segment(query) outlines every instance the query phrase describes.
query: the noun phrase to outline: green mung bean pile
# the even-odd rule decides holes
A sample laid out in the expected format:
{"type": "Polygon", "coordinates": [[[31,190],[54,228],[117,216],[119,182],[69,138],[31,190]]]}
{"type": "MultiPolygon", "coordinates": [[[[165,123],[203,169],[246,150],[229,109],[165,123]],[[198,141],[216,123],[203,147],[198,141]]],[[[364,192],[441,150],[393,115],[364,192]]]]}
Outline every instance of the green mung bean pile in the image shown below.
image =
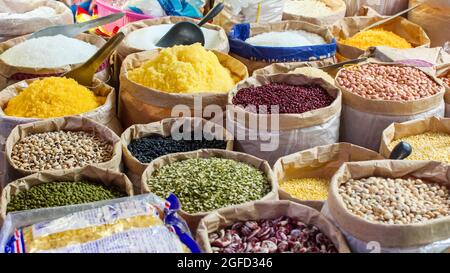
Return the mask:
{"type": "Polygon", "coordinates": [[[205,212],[231,205],[252,201],[260,199],[267,194],[271,190],[271,186],[263,172],[248,164],[229,159],[217,158],[199,158],[197,159],[189,159],[176,162],[166,165],[154,171],[151,176],[147,181],[150,191],[164,198],[173,193],[177,195],[181,202],[182,209],[189,213],[205,212]]]}
{"type": "Polygon", "coordinates": [[[117,198],[125,196],[124,194],[112,189],[107,188],[103,185],[81,181],[79,182],[53,182],[45,183],[34,186],[27,190],[19,192],[17,195],[12,196],[10,201],[7,206],[7,211],[9,212],[18,211],[41,208],[62,206],[86,203],[117,198]]]}

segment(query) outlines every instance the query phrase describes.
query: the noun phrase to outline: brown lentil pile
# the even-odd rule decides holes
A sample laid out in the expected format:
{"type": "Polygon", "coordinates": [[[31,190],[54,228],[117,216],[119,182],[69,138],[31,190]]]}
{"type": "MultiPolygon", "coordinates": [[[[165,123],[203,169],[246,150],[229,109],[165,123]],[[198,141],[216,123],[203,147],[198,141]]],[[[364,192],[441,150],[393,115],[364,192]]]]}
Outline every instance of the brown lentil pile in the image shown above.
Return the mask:
{"type": "Polygon", "coordinates": [[[424,222],[433,219],[445,217],[450,215],[450,197],[448,188],[437,183],[431,183],[425,182],[420,179],[409,178],[405,179],[399,178],[395,178],[370,177],[359,179],[351,179],[339,186],[339,192],[347,209],[353,213],[367,220],[388,224],[407,224],[424,222]]]}
{"type": "Polygon", "coordinates": [[[367,65],[354,66],[342,69],[336,80],[338,84],[353,93],[367,99],[397,101],[410,101],[428,97],[437,94],[440,90],[440,86],[426,74],[417,68],[406,66],[385,65],[377,64],[365,64],[367,65]]]}
{"type": "Polygon", "coordinates": [[[16,167],[24,170],[35,171],[50,170],[67,169],[81,167],[91,164],[107,162],[112,158],[113,148],[107,141],[101,139],[94,134],[82,131],[57,131],[53,132],[49,132],[32,134],[25,137],[13,146],[11,157],[16,167]]]}
{"type": "Polygon", "coordinates": [[[237,222],[231,226],[213,233],[209,234],[209,242],[214,253],[286,253],[290,252],[297,253],[334,253],[338,252],[331,240],[315,226],[306,224],[291,217],[282,216],[278,218],[270,220],[266,219],[257,221],[253,221],[237,222]]]}

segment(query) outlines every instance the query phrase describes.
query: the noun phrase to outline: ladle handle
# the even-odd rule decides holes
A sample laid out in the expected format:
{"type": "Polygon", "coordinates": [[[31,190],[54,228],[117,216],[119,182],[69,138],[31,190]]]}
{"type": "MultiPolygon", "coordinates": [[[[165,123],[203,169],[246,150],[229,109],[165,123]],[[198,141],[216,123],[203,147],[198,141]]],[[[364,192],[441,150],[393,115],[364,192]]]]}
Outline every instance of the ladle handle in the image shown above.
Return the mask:
{"type": "Polygon", "coordinates": [[[220,2],[209,11],[198,24],[199,28],[200,27],[212,19],[216,16],[223,10],[224,6],[225,5],[221,2],[220,2]]]}
{"type": "Polygon", "coordinates": [[[104,25],[109,23],[114,22],[122,18],[125,14],[122,12],[117,12],[119,13],[114,13],[109,15],[84,22],[78,24],[80,31],[81,29],[80,33],[83,32],[87,31],[92,28],[104,25]]]}
{"type": "Polygon", "coordinates": [[[399,160],[407,158],[412,152],[412,148],[411,145],[406,142],[402,141],[400,141],[393,149],[390,155],[389,159],[399,160]]]}

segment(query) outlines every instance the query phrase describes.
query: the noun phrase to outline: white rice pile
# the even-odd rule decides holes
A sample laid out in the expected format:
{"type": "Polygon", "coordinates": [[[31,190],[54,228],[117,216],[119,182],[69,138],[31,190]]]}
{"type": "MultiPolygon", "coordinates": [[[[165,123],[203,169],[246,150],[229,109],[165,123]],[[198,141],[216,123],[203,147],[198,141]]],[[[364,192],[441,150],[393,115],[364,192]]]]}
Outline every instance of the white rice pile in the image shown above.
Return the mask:
{"type": "Polygon", "coordinates": [[[53,8],[44,6],[42,6],[33,10],[23,13],[7,13],[3,12],[2,14],[0,11],[0,18],[3,19],[13,19],[34,18],[45,18],[55,16],[56,12],[53,8]]]}
{"type": "Polygon", "coordinates": [[[89,59],[98,49],[97,47],[86,42],[61,35],[57,35],[27,40],[5,51],[0,57],[2,61],[12,66],[28,67],[35,68],[54,68],[67,65],[83,63],[89,59]]]}
{"type": "MultiPolygon", "coordinates": [[[[125,39],[124,43],[129,46],[137,49],[144,50],[151,50],[157,48],[156,44],[169,30],[174,24],[163,24],[159,25],[155,25],[147,27],[131,32],[125,39]]],[[[202,31],[205,37],[205,47],[209,49],[213,49],[219,46],[220,41],[219,32],[217,31],[201,27],[202,31]]]]}
{"type": "Polygon", "coordinates": [[[307,17],[319,17],[329,15],[333,13],[333,10],[322,1],[314,0],[291,0],[286,2],[284,7],[284,11],[289,13],[307,17]]]}
{"type": "Polygon", "coordinates": [[[269,32],[257,35],[249,38],[244,41],[255,46],[281,47],[287,47],[308,46],[315,45],[326,44],[324,38],[317,34],[301,30],[295,30],[297,31],[274,32],[269,32]]]}

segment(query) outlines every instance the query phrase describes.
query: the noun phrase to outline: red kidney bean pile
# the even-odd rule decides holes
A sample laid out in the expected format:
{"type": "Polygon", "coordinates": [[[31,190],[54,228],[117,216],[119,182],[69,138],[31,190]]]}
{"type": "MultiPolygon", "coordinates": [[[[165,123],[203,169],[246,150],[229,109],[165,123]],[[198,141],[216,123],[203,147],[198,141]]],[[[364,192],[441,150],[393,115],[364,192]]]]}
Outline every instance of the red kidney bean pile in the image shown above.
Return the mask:
{"type": "Polygon", "coordinates": [[[234,105],[239,105],[245,108],[249,111],[259,113],[266,113],[271,114],[271,105],[279,105],[279,114],[294,113],[302,113],[328,106],[334,101],[334,98],[328,94],[326,90],[317,85],[307,85],[297,86],[278,83],[273,83],[256,87],[251,87],[240,89],[235,96],[232,101],[234,105]]]}
{"type": "Polygon", "coordinates": [[[283,216],[273,220],[263,220],[255,221],[237,222],[230,227],[209,234],[209,242],[214,253],[285,253],[289,252],[298,253],[337,253],[337,249],[328,237],[316,227],[289,217],[283,216]]]}
{"type": "Polygon", "coordinates": [[[341,86],[345,87],[348,91],[368,99],[396,101],[411,101],[431,96],[440,92],[441,88],[433,79],[423,72],[416,68],[407,66],[384,65],[378,64],[365,64],[367,65],[353,66],[348,68],[342,69],[335,81],[341,86]]]}

